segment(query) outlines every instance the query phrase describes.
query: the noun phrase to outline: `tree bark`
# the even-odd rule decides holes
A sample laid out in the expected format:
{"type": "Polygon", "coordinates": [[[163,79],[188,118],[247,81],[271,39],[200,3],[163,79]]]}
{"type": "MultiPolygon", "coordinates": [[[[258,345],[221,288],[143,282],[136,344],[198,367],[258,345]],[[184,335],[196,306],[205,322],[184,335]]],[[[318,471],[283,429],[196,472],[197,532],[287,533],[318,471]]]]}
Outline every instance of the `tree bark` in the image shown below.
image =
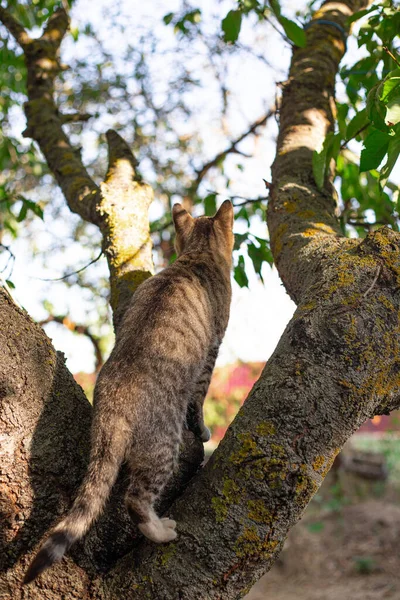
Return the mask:
{"type": "MultiPolygon", "coordinates": [[[[159,600],[226,599],[241,598],[278,557],[289,528],[298,521],[345,441],[367,418],[399,407],[400,359],[399,315],[400,249],[398,234],[386,228],[370,233],[363,241],[342,238],[336,218],[334,191],[328,177],[322,192],[317,189],[312,173],[312,153],[334,123],[334,81],[345,46],[343,34],[350,14],[367,6],[368,0],[324,3],[307,30],[307,48],[294,49],[290,75],[283,92],[280,133],[273,170],[272,195],[268,213],[268,223],[275,260],[286,287],[298,307],[268,364],[211,460],[167,512],[178,520],[178,539],[163,547],[132,539],[130,527],[120,507],[121,488],[117,488],[103,520],[72,555],[29,587],[27,598],[155,599],[159,600]]],[[[4,434],[2,470],[7,531],[5,543],[11,544],[9,568],[18,556],[34,545],[53,518],[69,504],[85,466],[90,410],[45,339],[25,315],[3,298],[6,308],[3,364],[6,372],[1,386],[4,434]],[[13,473],[10,457],[16,448],[21,464],[13,473]],[[30,459],[39,471],[26,468],[30,459]],[[22,527],[15,520],[15,513],[25,523],[22,527]],[[27,450],[31,434],[31,459],[27,450]],[[30,506],[35,508],[27,520],[30,506]]],[[[13,598],[20,598],[16,582],[27,559],[24,555],[3,579],[13,598]]]]}
{"type": "MultiPolygon", "coordinates": [[[[105,512],[82,543],[77,545],[63,562],[57,564],[34,585],[21,589],[21,583],[32,551],[47,531],[70,507],[86,469],[89,453],[89,435],[92,409],[83,392],[65,366],[64,355],[55,351],[44,331],[22,310],[16,306],[6,292],[0,288],[0,546],[0,598],[16,600],[23,598],[46,600],[57,600],[61,597],[85,599],[92,597],[92,583],[97,574],[106,571],[121,557],[138,544],[138,532],[131,524],[125,510],[123,499],[126,483],[125,473],[121,473],[105,512]]],[[[177,494],[197,468],[202,456],[181,455],[180,476],[174,487],[177,494]]]]}

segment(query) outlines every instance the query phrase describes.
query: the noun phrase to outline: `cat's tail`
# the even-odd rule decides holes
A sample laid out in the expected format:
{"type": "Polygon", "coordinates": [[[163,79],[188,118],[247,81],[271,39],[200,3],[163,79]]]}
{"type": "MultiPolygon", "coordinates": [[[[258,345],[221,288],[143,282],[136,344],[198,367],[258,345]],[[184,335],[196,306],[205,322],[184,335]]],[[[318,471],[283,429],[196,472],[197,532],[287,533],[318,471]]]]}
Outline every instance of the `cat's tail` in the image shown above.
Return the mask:
{"type": "Polygon", "coordinates": [[[124,459],[129,442],[129,437],[121,435],[121,429],[116,436],[114,428],[110,428],[107,432],[101,432],[101,439],[92,440],[92,452],[88,470],[75,500],[68,514],[52,531],[50,535],[40,548],[25,574],[23,584],[29,583],[55,562],[61,559],[70,546],[85,535],[93,522],[101,513],[117,478],[120,467],[124,459]]]}

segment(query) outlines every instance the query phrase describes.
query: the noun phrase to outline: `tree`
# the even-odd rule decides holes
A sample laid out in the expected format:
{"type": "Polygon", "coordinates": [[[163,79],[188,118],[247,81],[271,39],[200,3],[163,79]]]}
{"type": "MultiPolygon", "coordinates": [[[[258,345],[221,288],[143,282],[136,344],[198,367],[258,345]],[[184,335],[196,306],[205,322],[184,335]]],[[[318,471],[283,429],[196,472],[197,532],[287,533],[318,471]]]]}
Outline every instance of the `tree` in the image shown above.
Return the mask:
{"type": "MultiPolygon", "coordinates": [[[[345,441],[367,418],[399,407],[399,299],[400,255],[398,233],[387,227],[371,230],[364,238],[345,237],[336,213],[336,199],[333,185],[334,161],[340,149],[331,136],[335,120],[335,79],[352,19],[368,9],[368,0],[348,0],[323,4],[306,27],[306,39],[281,14],[278,4],[271,5],[286,33],[295,43],[288,81],[283,84],[279,133],[268,207],[268,225],[273,256],[286,288],[298,307],[268,364],[211,460],[200,470],[202,448],[187,432],[178,480],[173,482],[163,505],[178,521],[179,538],[173,543],[158,547],[135,539],[121,504],[124,481],[123,473],[104,516],[72,554],[24,592],[19,589],[29,550],[33,548],[59,512],[63,512],[73,499],[87,460],[91,408],[39,326],[4,293],[0,291],[2,467],[3,561],[2,592],[10,597],[49,598],[239,598],[275,562],[288,531],[301,516],[345,441]]],[[[152,272],[148,211],[152,190],[137,177],[135,160],[127,144],[115,131],[108,131],[109,165],[105,182],[96,186],[62,129],[63,118],[54,101],[54,81],[60,70],[59,47],[68,27],[68,14],[61,8],[52,13],[40,38],[31,38],[11,12],[0,7],[0,19],[23,50],[28,75],[27,134],[37,142],[72,211],[99,228],[110,271],[111,302],[115,328],[134,289],[152,272]]],[[[357,136],[372,122],[373,145],[366,137],[364,155],[376,152],[367,169],[376,168],[387,153],[388,159],[382,185],[397,156],[392,139],[398,144],[397,77],[392,68],[387,78],[371,87],[367,123],[358,123],[353,132],[357,136]]],[[[259,2],[239,2],[238,11],[230,11],[223,23],[225,37],[233,43],[239,34],[241,18],[251,10],[261,11],[259,2]]]]}

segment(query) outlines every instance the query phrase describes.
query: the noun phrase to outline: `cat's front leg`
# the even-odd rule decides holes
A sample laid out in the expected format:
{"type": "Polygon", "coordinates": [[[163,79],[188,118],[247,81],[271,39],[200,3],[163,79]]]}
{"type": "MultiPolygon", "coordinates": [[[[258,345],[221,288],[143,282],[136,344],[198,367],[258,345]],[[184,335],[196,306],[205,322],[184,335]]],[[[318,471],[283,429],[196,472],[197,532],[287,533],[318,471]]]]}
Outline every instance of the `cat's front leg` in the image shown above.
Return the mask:
{"type": "Polygon", "coordinates": [[[210,349],[202,370],[201,374],[196,383],[193,389],[188,406],[186,420],[188,429],[189,429],[204,442],[208,442],[211,437],[211,433],[204,423],[203,408],[204,401],[207,393],[218,353],[220,343],[219,342],[212,345],[210,349]]]}
{"type": "Polygon", "coordinates": [[[203,410],[203,402],[195,402],[191,401],[188,406],[187,412],[186,419],[187,428],[191,431],[204,442],[208,442],[211,437],[211,433],[204,423],[203,410]]]}

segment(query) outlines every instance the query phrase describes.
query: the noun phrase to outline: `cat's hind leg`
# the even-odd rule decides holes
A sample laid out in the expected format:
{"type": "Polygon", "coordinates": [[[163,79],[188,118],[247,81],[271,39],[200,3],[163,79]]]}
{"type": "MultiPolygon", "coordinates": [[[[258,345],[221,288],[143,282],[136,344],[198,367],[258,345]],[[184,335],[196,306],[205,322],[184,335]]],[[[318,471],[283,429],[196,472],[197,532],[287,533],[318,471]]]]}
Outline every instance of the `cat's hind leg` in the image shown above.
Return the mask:
{"type": "Polygon", "coordinates": [[[154,504],[159,497],[172,473],[172,459],[170,464],[158,465],[153,466],[152,472],[148,472],[137,469],[132,469],[131,474],[131,481],[125,497],[125,502],[128,513],[132,521],[137,524],[140,531],[149,539],[157,543],[163,543],[171,541],[177,537],[176,526],[176,522],[170,518],[159,518],[154,509],[154,504]]]}

